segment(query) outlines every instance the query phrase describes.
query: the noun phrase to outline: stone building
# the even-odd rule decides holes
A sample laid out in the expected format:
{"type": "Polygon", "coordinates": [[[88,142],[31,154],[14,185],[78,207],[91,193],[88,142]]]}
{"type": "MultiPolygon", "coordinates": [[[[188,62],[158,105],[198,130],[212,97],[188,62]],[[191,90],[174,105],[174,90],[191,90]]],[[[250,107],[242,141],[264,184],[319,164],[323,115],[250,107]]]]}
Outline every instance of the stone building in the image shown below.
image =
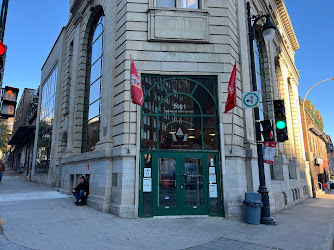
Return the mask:
{"type": "MultiPolygon", "coordinates": [[[[175,1],[147,0],[121,0],[117,1],[95,0],[70,0],[69,21],[61,32],[42,69],[39,109],[35,151],[36,163],[33,178],[53,186],[64,192],[70,192],[80,176],[85,174],[90,183],[89,205],[105,212],[110,212],[122,217],[144,217],[174,215],[196,215],[223,216],[229,219],[242,219],[245,192],[259,190],[259,176],[253,111],[242,107],[242,93],[251,91],[250,61],[248,35],[246,1],[224,0],[179,0],[175,1]],[[132,104],[130,94],[130,56],[134,60],[141,82],[145,98],[143,107],[132,104]],[[235,62],[237,67],[236,81],[237,91],[237,107],[224,114],[229,79],[235,62]]],[[[283,1],[251,1],[251,14],[268,13],[279,28],[272,42],[265,42],[261,29],[264,19],[258,22],[255,45],[258,89],[262,92],[261,119],[273,119],[273,99],[284,99],[287,107],[289,140],[278,145],[274,165],[265,164],[265,174],[270,200],[271,211],[277,211],[309,197],[309,178],[303,143],[298,98],[298,72],[294,64],[294,54],[299,45],[283,1]]]]}
{"type": "Polygon", "coordinates": [[[35,137],[35,130],[37,113],[38,101],[37,90],[25,88],[22,95],[20,100],[16,108],[15,117],[13,125],[13,133],[12,137],[9,142],[9,145],[12,145],[9,158],[11,167],[19,172],[23,173],[27,176],[31,176],[31,172],[33,164],[33,153],[35,137]]]}

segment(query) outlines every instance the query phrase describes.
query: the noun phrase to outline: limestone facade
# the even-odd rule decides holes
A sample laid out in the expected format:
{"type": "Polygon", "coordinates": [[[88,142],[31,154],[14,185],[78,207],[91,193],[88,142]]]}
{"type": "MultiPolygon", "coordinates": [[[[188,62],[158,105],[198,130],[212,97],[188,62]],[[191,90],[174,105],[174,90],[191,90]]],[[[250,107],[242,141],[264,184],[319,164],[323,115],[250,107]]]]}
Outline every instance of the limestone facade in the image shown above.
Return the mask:
{"type": "MultiPolygon", "coordinates": [[[[220,182],[223,191],[219,194],[222,204],[223,216],[229,219],[243,219],[243,203],[245,192],[258,190],[259,184],[258,166],[255,137],[254,118],[252,109],[242,109],[242,93],[251,91],[250,62],[246,5],[246,1],[228,0],[199,0],[197,9],[177,7],[173,8],[156,6],[159,1],[151,0],[71,0],[69,18],[68,22],[60,34],[42,70],[41,89],[47,77],[57,65],[57,81],[50,164],[47,174],[35,174],[32,178],[53,186],[68,194],[81,175],[86,175],[89,179],[91,189],[88,204],[104,212],[110,212],[121,217],[137,217],[140,209],[141,176],[139,172],[141,161],[141,108],[131,103],[130,92],[130,56],[134,59],[139,76],[147,75],[174,76],[213,76],[217,79],[219,130],[220,182]],[[93,151],[82,152],[85,99],[90,32],[97,16],[102,10],[104,18],[103,45],[103,58],[98,140],[93,151]],[[236,82],[237,90],[237,105],[232,111],[223,114],[228,93],[227,88],[232,69],[235,62],[237,66],[236,82]]],[[[258,49],[260,54],[261,90],[266,97],[263,102],[264,116],[273,120],[272,99],[285,99],[289,136],[289,140],[283,143],[278,143],[274,166],[265,164],[266,183],[269,191],[271,211],[277,211],[308,198],[310,194],[310,184],[309,167],[305,159],[298,95],[298,72],[294,63],[294,55],[299,46],[283,0],[255,0],[251,2],[252,14],[269,13],[272,19],[278,26],[278,30],[273,41],[265,42],[262,36],[260,27],[257,27],[258,49]]],[[[175,1],[178,6],[182,1],[175,1]]],[[[35,147],[35,158],[38,151],[35,147]]],[[[265,24],[260,20],[259,25],[265,24]]]]}

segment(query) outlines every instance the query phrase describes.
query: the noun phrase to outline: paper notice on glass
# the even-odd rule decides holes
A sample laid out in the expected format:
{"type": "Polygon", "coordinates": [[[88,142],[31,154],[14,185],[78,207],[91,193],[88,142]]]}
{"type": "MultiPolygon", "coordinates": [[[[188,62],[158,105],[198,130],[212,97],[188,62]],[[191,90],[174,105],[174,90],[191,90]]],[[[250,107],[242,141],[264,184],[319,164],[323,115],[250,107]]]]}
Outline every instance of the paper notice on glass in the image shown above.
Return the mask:
{"type": "Polygon", "coordinates": [[[215,167],[209,167],[209,174],[215,174],[215,167]]]}
{"type": "Polygon", "coordinates": [[[209,184],[209,197],[212,198],[216,198],[218,197],[217,188],[217,184],[209,184]]]}
{"type": "Polygon", "coordinates": [[[209,183],[216,183],[216,174],[209,174],[209,183]]]}
{"type": "Polygon", "coordinates": [[[144,177],[148,177],[146,178],[151,177],[151,168],[144,168],[144,177]]]}
{"type": "Polygon", "coordinates": [[[152,178],[143,178],[143,192],[152,192],[152,178]]]}
{"type": "Polygon", "coordinates": [[[276,142],[268,141],[264,141],[263,144],[263,157],[264,163],[271,164],[271,165],[274,164],[275,150],[277,144],[276,142]]]}

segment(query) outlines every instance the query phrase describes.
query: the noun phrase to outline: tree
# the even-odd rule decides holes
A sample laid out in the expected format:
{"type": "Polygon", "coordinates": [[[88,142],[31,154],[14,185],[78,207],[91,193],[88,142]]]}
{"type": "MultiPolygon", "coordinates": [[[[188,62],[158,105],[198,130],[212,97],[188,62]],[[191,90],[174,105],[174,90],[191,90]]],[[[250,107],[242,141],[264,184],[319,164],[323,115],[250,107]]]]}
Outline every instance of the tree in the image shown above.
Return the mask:
{"type": "Polygon", "coordinates": [[[0,128],[2,131],[1,136],[0,147],[0,151],[2,151],[2,153],[6,153],[9,149],[10,148],[8,144],[8,143],[10,139],[11,133],[11,129],[7,119],[0,119],[0,128]]]}

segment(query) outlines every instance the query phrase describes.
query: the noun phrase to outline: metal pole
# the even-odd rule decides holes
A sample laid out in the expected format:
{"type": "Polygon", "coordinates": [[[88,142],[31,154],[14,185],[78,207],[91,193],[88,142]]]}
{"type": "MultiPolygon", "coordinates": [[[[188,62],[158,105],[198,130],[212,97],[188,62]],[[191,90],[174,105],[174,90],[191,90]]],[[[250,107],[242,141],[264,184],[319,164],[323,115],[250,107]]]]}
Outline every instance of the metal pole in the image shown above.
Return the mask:
{"type": "Polygon", "coordinates": [[[6,22],[7,13],[9,0],[3,0],[2,3],[1,13],[0,22],[0,41],[3,41],[4,37],[6,22]]]}
{"type": "Polygon", "coordinates": [[[316,198],[315,182],[313,178],[314,178],[313,166],[311,166],[312,161],[311,160],[311,154],[309,144],[308,130],[307,125],[306,117],[305,106],[304,108],[306,98],[310,91],[316,86],[322,83],[330,80],[334,80],[334,78],[330,78],[322,81],[316,84],[309,89],[304,98],[303,101],[302,108],[303,106],[304,123],[305,131],[306,137],[305,135],[306,144],[307,145],[305,145],[308,157],[310,172],[311,177],[312,195],[313,198],[316,198]]]}
{"type": "MultiPolygon", "coordinates": [[[[264,168],[263,155],[261,137],[260,121],[259,108],[255,106],[254,110],[255,122],[256,135],[257,149],[259,176],[260,184],[258,192],[260,193],[262,198],[263,206],[261,210],[261,218],[260,223],[270,225],[275,225],[275,222],[273,218],[270,214],[269,192],[266,186],[264,168]]],[[[249,39],[250,52],[252,84],[253,91],[257,91],[256,72],[255,67],[255,63],[254,48],[253,44],[255,33],[255,29],[252,25],[252,18],[250,12],[250,4],[248,1],[246,6],[248,17],[249,39]]],[[[258,19],[256,17],[254,24],[255,24],[258,19]]]]}

